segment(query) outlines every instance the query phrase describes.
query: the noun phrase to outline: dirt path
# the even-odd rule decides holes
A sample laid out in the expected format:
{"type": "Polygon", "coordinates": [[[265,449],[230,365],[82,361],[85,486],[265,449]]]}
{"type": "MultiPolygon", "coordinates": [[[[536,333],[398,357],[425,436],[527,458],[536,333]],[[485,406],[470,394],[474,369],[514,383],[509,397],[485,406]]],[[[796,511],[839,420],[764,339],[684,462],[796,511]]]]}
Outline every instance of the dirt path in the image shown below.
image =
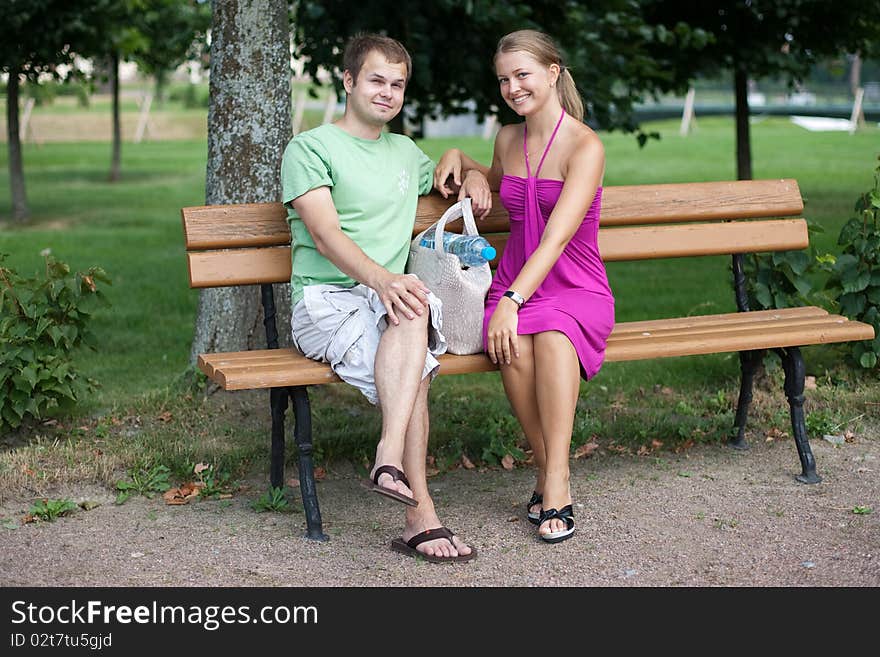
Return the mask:
{"type": "MultiPolygon", "coordinates": [[[[197,502],[184,506],[165,506],[160,499],[133,498],[121,506],[113,506],[110,490],[66,490],[72,498],[100,501],[102,506],[54,521],[0,529],[0,578],[6,586],[197,586],[556,586],[880,586],[880,437],[834,446],[820,439],[812,441],[823,483],[811,486],[795,483],[797,459],[791,440],[757,444],[745,454],[722,447],[698,447],[679,455],[662,453],[656,457],[603,456],[573,462],[572,480],[578,531],[574,539],[553,547],[539,542],[521,510],[533,483],[530,470],[455,471],[429,480],[444,521],[479,549],[477,561],[456,566],[436,566],[392,553],[387,544],[398,535],[401,512],[397,505],[362,490],[354,473],[335,471],[317,485],[326,531],[332,540],[323,543],[305,540],[303,513],[281,514],[256,513],[250,506],[257,493],[240,493],[230,500],[197,502]],[[872,513],[853,513],[856,506],[872,508],[872,513]]],[[[6,501],[0,518],[20,518],[31,501],[6,501]]],[[[252,491],[264,490],[262,476],[252,482],[252,491]]]]}

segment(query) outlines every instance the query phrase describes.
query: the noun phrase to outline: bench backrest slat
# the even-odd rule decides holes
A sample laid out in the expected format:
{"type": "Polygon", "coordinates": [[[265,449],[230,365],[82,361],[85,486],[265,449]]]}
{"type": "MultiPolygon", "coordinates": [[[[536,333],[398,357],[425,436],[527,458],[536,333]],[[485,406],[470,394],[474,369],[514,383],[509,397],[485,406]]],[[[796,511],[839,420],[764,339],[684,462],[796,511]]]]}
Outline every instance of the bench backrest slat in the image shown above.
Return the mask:
{"type": "MultiPolygon", "coordinates": [[[[804,219],[778,219],[798,214],[804,209],[796,180],[776,180],[715,182],[606,187],[604,191],[599,246],[605,261],[612,261],[801,249],[809,243],[804,219]]],[[[286,210],[279,202],[182,208],[182,216],[192,287],[203,287],[282,282],[290,278],[290,234],[286,220],[286,210]]],[[[480,232],[502,252],[509,236],[508,217],[496,194],[491,215],[479,224],[480,232]]],[[[413,235],[434,223],[453,201],[434,193],[419,200],[413,235]]],[[[461,221],[449,225],[452,230],[461,230],[461,221]]]]}
{"type": "MultiPolygon", "coordinates": [[[[797,182],[789,179],[770,180],[669,184],[606,187],[603,192],[602,227],[645,224],[791,216],[801,214],[803,206],[797,182]]],[[[187,207],[182,210],[186,248],[192,250],[280,245],[290,243],[285,208],[279,203],[261,203],[218,206],[187,207]]],[[[435,193],[419,199],[414,235],[433,224],[453,202],[435,193]]],[[[477,225],[481,233],[507,232],[508,216],[495,193],[492,212],[477,225]]],[[[452,230],[461,231],[461,222],[450,224],[452,230]]]]}
{"type": "MultiPolygon", "coordinates": [[[[599,229],[599,247],[604,261],[616,261],[802,249],[808,245],[807,223],[802,219],[781,219],[764,221],[743,221],[720,223],[662,225],[599,229]]],[[[290,247],[285,246],[189,252],[188,257],[192,287],[208,287],[247,284],[284,282],[289,280],[291,272],[290,247]]],[[[508,234],[488,235],[489,240],[501,254],[508,238],[508,234]]]]}

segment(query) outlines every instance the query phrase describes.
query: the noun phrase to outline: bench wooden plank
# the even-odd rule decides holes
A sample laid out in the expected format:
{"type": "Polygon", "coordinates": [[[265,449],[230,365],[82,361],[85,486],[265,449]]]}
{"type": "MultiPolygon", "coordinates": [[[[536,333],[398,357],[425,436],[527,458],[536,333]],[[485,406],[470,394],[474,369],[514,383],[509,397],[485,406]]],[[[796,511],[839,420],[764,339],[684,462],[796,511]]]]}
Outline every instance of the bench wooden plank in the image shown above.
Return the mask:
{"type": "MultiPolygon", "coordinates": [[[[798,215],[804,210],[797,181],[788,179],[770,180],[666,184],[606,187],[603,192],[601,224],[606,227],[641,224],[705,221],[798,215]]],[[[186,250],[198,250],[280,245],[289,244],[290,236],[286,220],[286,210],[279,202],[220,206],[183,207],[182,212],[186,250]]],[[[453,202],[436,193],[420,198],[413,235],[417,234],[435,222],[453,202]]],[[[507,232],[509,219],[496,192],[493,196],[493,208],[490,214],[478,224],[481,233],[507,232]]],[[[461,231],[461,222],[450,224],[450,230],[461,231]]]]}
{"type": "MultiPolygon", "coordinates": [[[[686,224],[599,229],[599,247],[604,261],[619,261],[802,249],[808,245],[807,223],[802,219],[763,220],[705,224],[686,224]]],[[[287,282],[291,275],[290,247],[286,246],[210,251],[196,251],[187,253],[191,286],[197,288],[206,287],[287,282]]],[[[506,245],[508,235],[489,235],[488,239],[500,254],[506,245]]]]}
{"type": "Polygon", "coordinates": [[[289,282],[291,273],[291,257],[289,245],[260,248],[246,248],[233,250],[189,252],[187,256],[191,287],[200,288],[267,283],[280,283],[289,282]]]}
{"type": "MultiPolygon", "coordinates": [[[[872,327],[837,315],[830,315],[820,307],[705,316],[708,318],[677,318],[618,324],[608,341],[606,360],[610,362],[691,355],[869,339],[873,337],[872,327]]],[[[294,385],[313,385],[339,381],[328,365],[307,359],[294,349],[280,349],[229,353],[205,354],[199,357],[199,367],[207,375],[226,389],[234,390],[294,385]]],[[[484,354],[461,356],[447,354],[441,357],[441,374],[456,374],[497,370],[484,354]]]]}

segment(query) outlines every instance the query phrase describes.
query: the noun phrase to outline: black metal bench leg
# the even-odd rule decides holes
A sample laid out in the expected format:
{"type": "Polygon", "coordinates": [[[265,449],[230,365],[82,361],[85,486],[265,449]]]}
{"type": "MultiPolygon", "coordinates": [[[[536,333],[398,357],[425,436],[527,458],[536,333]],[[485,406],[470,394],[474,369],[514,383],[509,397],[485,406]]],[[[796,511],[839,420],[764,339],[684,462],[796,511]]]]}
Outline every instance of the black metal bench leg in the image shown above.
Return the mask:
{"type": "Polygon", "coordinates": [[[805,367],[799,347],[790,347],[776,350],[781,357],[785,376],[784,390],[789,402],[792,428],[794,437],[802,467],[802,474],[797,476],[797,480],[803,483],[817,483],[821,481],[821,477],[816,473],[816,463],[807,436],[803,407],[804,399],[805,367]]]}
{"type": "Polygon", "coordinates": [[[729,441],[729,445],[735,449],[744,450],[750,448],[745,438],[745,432],[749,409],[753,396],[753,384],[755,372],[763,357],[764,350],[746,351],[739,352],[741,371],[741,383],[738,401],[736,409],[734,429],[736,429],[736,436],[729,441]]]}
{"type": "Polygon", "coordinates": [[[284,432],[285,415],[288,405],[288,396],[286,388],[271,388],[270,393],[271,421],[272,421],[271,439],[270,482],[272,487],[283,488],[284,482],[285,430],[284,432]]]}
{"type": "Polygon", "coordinates": [[[295,386],[288,389],[294,407],[295,419],[294,437],[298,450],[298,466],[300,486],[307,525],[307,538],[324,541],[329,539],[322,531],[322,523],[317,496],[312,459],[312,437],[310,405],[306,386],[295,386]]]}

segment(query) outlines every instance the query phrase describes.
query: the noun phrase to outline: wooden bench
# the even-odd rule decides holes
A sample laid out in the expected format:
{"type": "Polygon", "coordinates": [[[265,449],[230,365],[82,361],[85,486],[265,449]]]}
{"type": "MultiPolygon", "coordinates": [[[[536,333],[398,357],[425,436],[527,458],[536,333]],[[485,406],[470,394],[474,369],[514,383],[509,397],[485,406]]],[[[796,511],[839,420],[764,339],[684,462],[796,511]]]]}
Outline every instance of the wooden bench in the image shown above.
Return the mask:
{"type": "MultiPolygon", "coordinates": [[[[794,179],[605,187],[599,241],[604,261],[616,261],[732,254],[735,298],[739,312],[618,323],[607,344],[606,361],[623,361],[739,351],[742,377],[735,418],[737,433],[731,445],[742,448],[754,373],[766,350],[773,350],[782,358],[794,437],[802,468],[798,480],[809,484],[820,481],[806,434],[803,411],[805,371],[799,346],[874,338],[873,327],[812,307],[749,312],[742,262],[744,253],[803,249],[809,245],[806,220],[796,217],[804,210],[799,188],[794,179]]],[[[312,470],[312,438],[308,386],[340,382],[328,365],[309,360],[295,350],[278,348],[272,283],[288,282],[291,273],[290,240],[285,208],[279,203],[183,208],[182,213],[191,287],[200,288],[216,286],[261,285],[267,333],[267,349],[200,355],[197,366],[225,390],[270,388],[271,424],[271,485],[283,486],[285,413],[290,399],[293,403],[300,484],[310,538],[324,539],[312,470]]],[[[508,236],[508,217],[496,195],[491,213],[479,228],[501,254],[508,236]]],[[[461,356],[441,356],[441,375],[497,370],[484,354],[461,356]]],[[[413,235],[432,224],[451,203],[435,194],[420,198],[413,235]]]]}

